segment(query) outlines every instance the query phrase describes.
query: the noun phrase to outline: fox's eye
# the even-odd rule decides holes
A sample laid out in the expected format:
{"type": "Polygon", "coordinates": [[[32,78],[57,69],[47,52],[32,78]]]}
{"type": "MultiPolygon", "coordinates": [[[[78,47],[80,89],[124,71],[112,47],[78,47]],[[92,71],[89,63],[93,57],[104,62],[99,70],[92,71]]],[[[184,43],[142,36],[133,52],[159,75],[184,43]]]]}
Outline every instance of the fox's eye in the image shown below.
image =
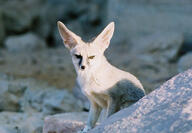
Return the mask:
{"type": "Polygon", "coordinates": [[[88,59],[92,59],[96,56],[89,56],[88,59]]]}
{"type": "Polygon", "coordinates": [[[81,59],[83,57],[81,55],[75,54],[75,56],[77,59],[81,59]]]}

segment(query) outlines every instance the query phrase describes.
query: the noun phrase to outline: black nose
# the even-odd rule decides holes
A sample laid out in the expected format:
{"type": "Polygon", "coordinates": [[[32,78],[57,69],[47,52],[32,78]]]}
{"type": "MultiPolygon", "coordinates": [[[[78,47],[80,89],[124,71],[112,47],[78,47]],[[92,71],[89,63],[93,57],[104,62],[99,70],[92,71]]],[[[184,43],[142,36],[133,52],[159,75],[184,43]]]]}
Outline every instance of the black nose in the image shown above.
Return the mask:
{"type": "Polygon", "coordinates": [[[84,70],[85,68],[85,66],[81,66],[81,69],[84,70]]]}

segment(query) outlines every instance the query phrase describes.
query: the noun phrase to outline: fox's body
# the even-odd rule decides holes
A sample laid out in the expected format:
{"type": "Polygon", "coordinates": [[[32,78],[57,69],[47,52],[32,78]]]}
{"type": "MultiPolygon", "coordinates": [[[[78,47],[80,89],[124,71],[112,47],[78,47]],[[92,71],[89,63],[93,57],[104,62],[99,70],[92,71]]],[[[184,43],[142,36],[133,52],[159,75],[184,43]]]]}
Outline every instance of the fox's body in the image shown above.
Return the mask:
{"type": "Polygon", "coordinates": [[[107,109],[106,117],[108,117],[119,110],[121,106],[125,103],[133,103],[137,101],[145,95],[145,93],[142,85],[136,77],[129,73],[121,70],[113,66],[108,62],[103,53],[108,46],[114,30],[114,24],[112,23],[107,26],[104,30],[94,41],[90,43],[86,43],[81,40],[81,38],[76,35],[69,30],[60,22],[58,22],[58,25],[61,36],[63,38],[65,46],[70,49],[74,66],[77,73],[77,81],[84,95],[86,95],[90,102],[91,107],[90,108],[87,125],[82,132],[86,132],[90,129],[94,127],[102,109],[107,109]]]}
{"type": "MultiPolygon", "coordinates": [[[[125,94],[125,98],[124,99],[126,98],[131,100],[130,97],[131,96],[128,96],[123,88],[120,86],[127,83],[127,85],[130,84],[130,86],[126,88],[128,92],[131,87],[141,88],[142,90],[143,88],[141,84],[137,79],[135,79],[137,78],[129,73],[123,71],[113,66],[103,57],[103,60],[100,67],[95,71],[93,72],[87,72],[90,74],[83,74],[83,73],[78,75],[77,80],[83,93],[90,99],[94,101],[103,108],[107,108],[107,104],[108,100],[112,94],[109,93],[113,93],[118,95],[119,92],[119,95],[121,90],[123,95],[124,94],[125,94]]],[[[139,99],[135,99],[131,101],[138,100],[139,99]]],[[[135,95],[133,94],[128,94],[131,95],[135,95]]],[[[118,105],[119,106],[122,104],[118,105]]]]}

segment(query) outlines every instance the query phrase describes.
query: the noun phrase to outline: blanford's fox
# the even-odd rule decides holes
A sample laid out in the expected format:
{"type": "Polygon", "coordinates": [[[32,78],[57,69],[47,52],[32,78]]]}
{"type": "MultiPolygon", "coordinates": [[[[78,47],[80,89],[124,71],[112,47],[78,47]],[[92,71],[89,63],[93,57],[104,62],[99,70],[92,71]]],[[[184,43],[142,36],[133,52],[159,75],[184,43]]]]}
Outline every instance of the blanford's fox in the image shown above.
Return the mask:
{"type": "Polygon", "coordinates": [[[59,32],[63,40],[65,45],[70,51],[72,57],[72,61],[74,65],[77,75],[77,81],[84,95],[86,95],[90,102],[90,109],[87,123],[84,129],[79,132],[85,133],[94,127],[102,109],[106,109],[106,117],[108,117],[114,113],[120,110],[121,105],[125,103],[133,103],[137,101],[145,95],[145,92],[141,83],[136,77],[129,73],[121,70],[111,65],[104,56],[104,52],[108,47],[114,31],[114,22],[111,22],[92,42],[88,43],[82,41],[80,37],[68,29],[62,22],[58,22],[59,32]]]}

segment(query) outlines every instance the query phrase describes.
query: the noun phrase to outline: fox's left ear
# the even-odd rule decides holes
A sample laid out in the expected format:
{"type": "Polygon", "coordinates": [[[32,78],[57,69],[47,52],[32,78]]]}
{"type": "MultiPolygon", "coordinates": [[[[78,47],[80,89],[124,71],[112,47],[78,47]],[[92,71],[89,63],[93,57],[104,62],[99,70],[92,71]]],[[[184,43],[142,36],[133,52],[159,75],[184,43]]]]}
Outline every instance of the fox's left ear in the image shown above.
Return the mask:
{"type": "Polygon", "coordinates": [[[108,47],[110,43],[110,41],[113,35],[115,26],[114,27],[114,22],[110,22],[112,23],[109,23],[103,31],[98,35],[94,41],[96,43],[102,46],[101,47],[104,51],[107,47],[108,49],[108,47]]]}

